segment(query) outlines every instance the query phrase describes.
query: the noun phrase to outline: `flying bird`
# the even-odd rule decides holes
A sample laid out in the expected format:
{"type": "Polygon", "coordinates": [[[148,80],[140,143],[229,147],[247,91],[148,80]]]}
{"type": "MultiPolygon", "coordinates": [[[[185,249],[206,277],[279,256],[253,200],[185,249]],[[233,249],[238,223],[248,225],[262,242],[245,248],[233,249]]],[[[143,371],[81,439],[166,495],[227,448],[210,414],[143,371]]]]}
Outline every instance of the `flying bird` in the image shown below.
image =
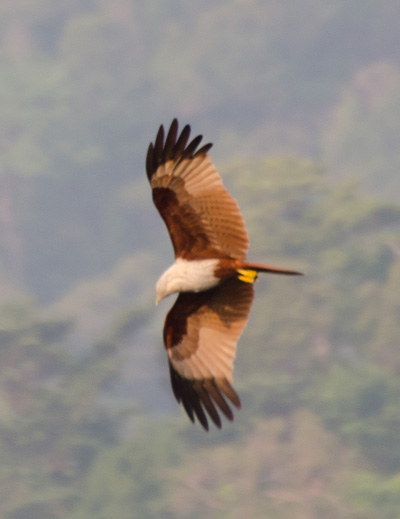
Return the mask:
{"type": "Polygon", "coordinates": [[[253,285],[260,272],[289,275],[300,275],[297,271],[246,261],[249,240],[243,219],[237,204],[225,188],[209,154],[211,143],[199,147],[202,137],[198,136],[189,142],[191,129],[187,124],[179,135],[178,120],[174,119],[166,136],[162,124],[159,129],[155,141],[149,145],[146,162],[146,171],[152,190],[153,201],[166,225],[170,235],[175,255],[175,262],[161,276],[156,285],[156,303],[174,292],[179,295],[166,317],[163,336],[168,358],[172,389],[177,401],[181,402],[192,423],[197,419],[204,429],[208,430],[208,418],[221,429],[220,412],[232,422],[233,416],[230,404],[240,408],[240,400],[232,385],[232,376],[237,342],[247,322],[254,295],[253,285]]]}

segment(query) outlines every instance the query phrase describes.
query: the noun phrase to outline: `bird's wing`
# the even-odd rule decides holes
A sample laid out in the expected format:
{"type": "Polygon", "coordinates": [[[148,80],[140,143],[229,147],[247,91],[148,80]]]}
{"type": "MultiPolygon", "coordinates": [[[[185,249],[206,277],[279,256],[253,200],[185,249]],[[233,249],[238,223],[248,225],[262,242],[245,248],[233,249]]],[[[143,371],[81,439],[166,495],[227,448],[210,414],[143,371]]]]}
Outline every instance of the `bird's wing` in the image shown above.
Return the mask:
{"type": "Polygon", "coordinates": [[[239,408],[240,399],[232,387],[232,374],[237,342],[247,322],[254,294],[252,284],[243,283],[236,279],[232,279],[210,290],[197,293],[180,293],[174,305],[167,315],[164,330],[164,342],[168,353],[172,388],[177,400],[182,403],[189,417],[193,421],[197,418],[204,428],[208,430],[207,412],[217,427],[222,427],[218,409],[230,420],[234,419],[226,398],[239,408]]]}
{"type": "Polygon", "coordinates": [[[190,126],[186,125],[178,137],[178,123],[175,118],[164,141],[164,126],[159,129],[155,142],[149,145],[146,163],[147,174],[152,188],[154,202],[164,220],[170,234],[176,257],[189,259],[209,257],[228,256],[239,259],[245,259],[249,243],[243,219],[237,204],[222,184],[222,180],[215,168],[208,153],[212,145],[208,144],[198,149],[202,136],[195,137],[189,144],[190,126]]]}

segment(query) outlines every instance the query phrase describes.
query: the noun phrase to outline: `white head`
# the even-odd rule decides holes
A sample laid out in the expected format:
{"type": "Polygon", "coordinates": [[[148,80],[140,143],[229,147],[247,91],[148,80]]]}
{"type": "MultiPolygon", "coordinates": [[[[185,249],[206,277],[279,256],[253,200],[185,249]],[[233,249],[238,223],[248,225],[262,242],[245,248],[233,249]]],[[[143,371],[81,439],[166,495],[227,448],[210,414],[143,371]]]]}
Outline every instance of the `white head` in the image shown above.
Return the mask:
{"type": "Polygon", "coordinates": [[[174,292],[178,292],[180,287],[178,281],[173,272],[170,268],[162,274],[157,282],[156,287],[156,305],[163,299],[174,292]]]}
{"type": "Polygon", "coordinates": [[[192,260],[186,260],[179,257],[171,267],[164,272],[156,284],[156,304],[165,297],[173,293],[180,292],[197,292],[209,289],[217,285],[219,281],[214,273],[219,261],[218,259],[192,260]]]}

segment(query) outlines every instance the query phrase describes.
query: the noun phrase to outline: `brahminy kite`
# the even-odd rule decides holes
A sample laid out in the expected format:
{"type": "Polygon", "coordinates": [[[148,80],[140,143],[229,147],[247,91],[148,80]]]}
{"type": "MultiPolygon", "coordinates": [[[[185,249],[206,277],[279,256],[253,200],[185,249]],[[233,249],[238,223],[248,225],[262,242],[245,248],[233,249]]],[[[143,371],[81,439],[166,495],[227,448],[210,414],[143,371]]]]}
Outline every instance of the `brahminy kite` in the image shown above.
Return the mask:
{"type": "Polygon", "coordinates": [[[208,430],[208,415],[217,427],[221,427],[220,411],[232,422],[233,414],[227,400],[239,409],[241,405],[239,397],[232,386],[232,376],[237,342],[247,322],[253,299],[253,286],[259,272],[299,276],[300,272],[246,261],[249,242],[243,219],[237,204],[225,188],[208,152],[213,144],[207,144],[199,148],[202,136],[198,136],[189,142],[190,126],[186,125],[178,136],[178,121],[174,119],[165,138],[164,129],[161,124],[154,143],[149,144],[146,162],[146,171],[152,190],[153,200],[169,231],[175,254],[175,263],[162,274],[156,285],[156,303],[172,293],[178,293],[178,297],[166,317],[163,336],[168,358],[172,388],[177,401],[182,403],[187,414],[193,423],[196,417],[204,429],[208,430]]]}

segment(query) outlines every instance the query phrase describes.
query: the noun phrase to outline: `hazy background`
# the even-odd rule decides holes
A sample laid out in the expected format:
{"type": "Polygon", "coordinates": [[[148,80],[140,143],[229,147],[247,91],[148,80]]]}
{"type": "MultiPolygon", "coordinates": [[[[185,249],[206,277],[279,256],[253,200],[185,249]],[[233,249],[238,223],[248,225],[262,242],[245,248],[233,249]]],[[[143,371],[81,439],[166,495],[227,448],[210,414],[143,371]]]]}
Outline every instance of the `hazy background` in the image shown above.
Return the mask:
{"type": "Polygon", "coordinates": [[[400,505],[400,5],[399,1],[262,0],[142,1],[134,0],[1,0],[0,17],[0,515],[6,519],[95,518],[299,518],[399,518],[400,505]],[[308,275],[300,279],[262,278],[249,323],[240,341],[234,381],[243,403],[233,422],[207,434],[191,424],[173,399],[162,341],[162,322],[173,298],[154,308],[154,283],[173,258],[169,237],[152,203],[144,168],[145,153],[161,122],[168,126],[174,116],[213,143],[212,157],[245,217],[251,241],[250,258],[302,270],[308,275]]]}

